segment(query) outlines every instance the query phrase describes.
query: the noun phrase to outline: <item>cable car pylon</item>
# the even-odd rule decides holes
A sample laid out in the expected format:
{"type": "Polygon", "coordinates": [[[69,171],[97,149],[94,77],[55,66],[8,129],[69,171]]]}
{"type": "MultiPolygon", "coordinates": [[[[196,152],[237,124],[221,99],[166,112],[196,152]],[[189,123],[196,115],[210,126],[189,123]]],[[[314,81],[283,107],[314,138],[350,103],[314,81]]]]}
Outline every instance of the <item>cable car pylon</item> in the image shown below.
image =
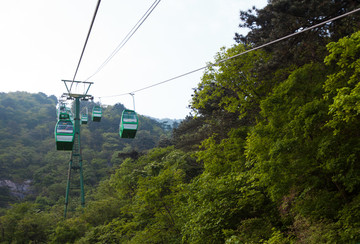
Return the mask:
{"type": "Polygon", "coordinates": [[[81,123],[80,106],[80,100],[85,100],[86,101],[93,98],[91,95],[87,94],[93,82],[87,82],[67,80],[62,80],[64,83],[68,93],[64,93],[63,96],[70,100],[75,100],[74,135],[74,141],[70,158],[68,172],[66,191],[65,199],[64,214],[65,219],[69,208],[70,197],[76,198],[77,193],[79,194],[80,202],[82,207],[85,207],[84,187],[83,178],[83,171],[82,158],[80,130],[81,123]],[[80,83],[88,86],[87,89],[84,89],[84,92],[80,94],[76,93],[72,93],[68,86],[68,83],[71,83],[71,88],[73,83],[80,83]]]}

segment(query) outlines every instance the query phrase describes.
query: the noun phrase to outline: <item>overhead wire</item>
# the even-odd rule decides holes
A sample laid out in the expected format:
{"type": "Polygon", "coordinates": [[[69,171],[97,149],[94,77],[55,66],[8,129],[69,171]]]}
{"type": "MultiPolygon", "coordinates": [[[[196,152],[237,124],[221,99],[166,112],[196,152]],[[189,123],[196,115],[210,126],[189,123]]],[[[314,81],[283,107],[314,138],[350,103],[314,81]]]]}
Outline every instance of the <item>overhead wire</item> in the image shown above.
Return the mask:
{"type": "Polygon", "coordinates": [[[124,93],[118,95],[102,96],[102,98],[106,98],[122,96],[132,94],[166,83],[185,76],[211,67],[243,55],[248,53],[265,47],[281,41],[302,33],[313,29],[319,27],[328,23],[347,16],[357,12],[360,11],[360,7],[356,9],[346,13],[324,21],[320,23],[291,34],[285,36],[256,47],[253,48],[232,56],[218,61],[216,62],[185,73],[163,81],[147,86],[130,92],[124,93]]]}
{"type": "Polygon", "coordinates": [[[98,10],[100,5],[101,0],[98,0],[93,16],[90,27],[88,32],[87,37],[84,44],[80,57],[75,73],[71,83],[70,90],[71,92],[72,87],[76,77],[80,64],[81,63],[84,52],[87,45],[88,40],[94,23],[97,13],[98,10]]]}
{"type": "Polygon", "coordinates": [[[115,49],[108,57],[92,75],[85,80],[86,81],[93,77],[95,75],[105,67],[109,62],[120,50],[129,40],[135,33],[149,16],[157,6],[160,2],[162,0],[155,0],[145,13],[133,27],[121,42],[115,49]]]}

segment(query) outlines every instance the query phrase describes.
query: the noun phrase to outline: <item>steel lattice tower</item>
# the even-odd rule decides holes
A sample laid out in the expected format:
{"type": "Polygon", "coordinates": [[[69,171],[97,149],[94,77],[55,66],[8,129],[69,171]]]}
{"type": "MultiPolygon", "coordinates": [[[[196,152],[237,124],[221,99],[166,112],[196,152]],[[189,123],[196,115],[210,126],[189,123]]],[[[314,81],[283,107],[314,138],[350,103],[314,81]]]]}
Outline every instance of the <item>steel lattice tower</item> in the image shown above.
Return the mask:
{"type": "Polygon", "coordinates": [[[81,206],[84,207],[85,205],[84,189],[83,176],[83,171],[82,158],[80,130],[81,125],[80,108],[80,100],[85,100],[86,101],[93,98],[92,96],[87,94],[90,87],[93,83],[91,82],[71,81],[69,80],[63,80],[64,83],[68,92],[63,94],[67,99],[71,100],[75,100],[75,104],[74,131],[75,131],[74,138],[74,142],[69,163],[68,172],[65,200],[64,213],[65,218],[69,209],[70,198],[74,198],[74,200],[80,199],[81,206]],[[83,84],[88,86],[86,90],[81,94],[72,93],[67,84],[67,83],[71,82],[71,88],[73,83],[83,84]]]}

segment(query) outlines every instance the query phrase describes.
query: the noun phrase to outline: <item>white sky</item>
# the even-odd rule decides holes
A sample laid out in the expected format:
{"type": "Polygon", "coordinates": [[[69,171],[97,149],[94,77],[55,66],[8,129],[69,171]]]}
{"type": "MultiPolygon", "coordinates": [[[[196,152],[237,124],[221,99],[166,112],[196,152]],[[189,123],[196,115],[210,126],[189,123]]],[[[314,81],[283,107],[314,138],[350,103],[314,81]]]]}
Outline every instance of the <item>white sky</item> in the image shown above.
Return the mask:
{"type": "MultiPolygon", "coordinates": [[[[246,34],[247,30],[241,30],[238,26],[240,22],[239,13],[241,9],[245,11],[253,6],[262,8],[267,4],[267,0],[163,0],[128,42],[104,68],[89,80],[94,83],[88,92],[96,98],[101,97],[101,104],[123,103],[127,108],[133,108],[131,95],[112,97],[105,97],[131,92],[205,66],[207,62],[213,62],[215,54],[224,46],[229,47],[235,44],[234,38],[235,32],[246,34]]],[[[66,91],[62,79],[71,80],[74,75],[98,0],[13,0],[0,2],[0,92],[25,91],[33,93],[41,92],[58,97],[66,91]]],[[[76,79],[82,81],[91,76],[114,50],[151,5],[154,0],[102,0],[76,79]]],[[[190,112],[188,106],[193,90],[200,81],[203,71],[195,73],[146,90],[135,93],[136,111],[140,114],[160,118],[182,119],[190,112]]]]}

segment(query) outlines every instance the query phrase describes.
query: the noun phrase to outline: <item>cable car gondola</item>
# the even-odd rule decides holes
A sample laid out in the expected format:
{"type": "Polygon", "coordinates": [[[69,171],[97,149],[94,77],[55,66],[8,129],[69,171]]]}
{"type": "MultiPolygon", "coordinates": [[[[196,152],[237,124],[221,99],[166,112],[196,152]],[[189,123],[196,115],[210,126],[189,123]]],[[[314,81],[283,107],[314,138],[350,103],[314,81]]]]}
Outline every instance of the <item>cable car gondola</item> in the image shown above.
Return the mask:
{"type": "Polygon", "coordinates": [[[88,122],[88,109],[86,106],[83,110],[83,112],[81,114],[81,124],[87,124],[88,122]]]}
{"type": "Polygon", "coordinates": [[[72,121],[70,120],[58,120],[58,121],[55,127],[55,132],[56,146],[57,150],[72,150],[74,141],[74,126],[72,121]]]}
{"type": "Polygon", "coordinates": [[[138,118],[136,112],[132,110],[129,110],[125,109],[122,113],[119,129],[119,133],[121,138],[134,138],[136,134],[138,126],[138,118]]]}
{"type": "Polygon", "coordinates": [[[88,120],[88,115],[86,114],[82,114],[81,117],[81,124],[87,124],[88,120]]]}
{"type": "Polygon", "coordinates": [[[64,103],[60,103],[57,112],[57,117],[59,120],[63,120],[70,119],[70,113],[71,113],[70,109],[68,109],[64,103]]]}
{"type": "Polygon", "coordinates": [[[95,106],[93,107],[92,116],[92,121],[96,122],[100,122],[101,120],[102,114],[102,110],[100,106],[95,106]]]}

